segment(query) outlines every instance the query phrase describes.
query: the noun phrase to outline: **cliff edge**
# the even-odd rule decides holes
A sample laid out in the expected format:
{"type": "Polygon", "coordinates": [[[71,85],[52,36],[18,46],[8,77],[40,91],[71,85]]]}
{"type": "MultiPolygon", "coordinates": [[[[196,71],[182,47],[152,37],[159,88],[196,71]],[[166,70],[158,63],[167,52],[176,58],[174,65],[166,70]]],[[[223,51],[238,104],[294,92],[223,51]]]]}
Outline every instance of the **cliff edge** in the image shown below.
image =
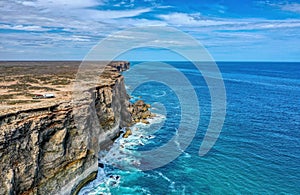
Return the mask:
{"type": "Polygon", "coordinates": [[[129,68],[129,62],[112,62],[105,70],[105,76],[101,77],[97,86],[91,89],[85,89],[93,94],[93,101],[88,104],[74,104],[69,96],[51,100],[43,100],[33,106],[23,105],[16,109],[8,109],[1,112],[0,119],[0,168],[1,172],[0,183],[0,194],[68,194],[75,193],[83,183],[96,177],[98,165],[97,155],[99,150],[110,144],[120,133],[120,129],[131,125],[132,121],[132,117],[128,108],[130,107],[129,96],[127,95],[124,83],[124,79],[120,72],[129,68]],[[96,117],[99,128],[90,129],[95,121],[96,117]],[[95,116],[88,113],[91,106],[95,109],[95,116]]]}

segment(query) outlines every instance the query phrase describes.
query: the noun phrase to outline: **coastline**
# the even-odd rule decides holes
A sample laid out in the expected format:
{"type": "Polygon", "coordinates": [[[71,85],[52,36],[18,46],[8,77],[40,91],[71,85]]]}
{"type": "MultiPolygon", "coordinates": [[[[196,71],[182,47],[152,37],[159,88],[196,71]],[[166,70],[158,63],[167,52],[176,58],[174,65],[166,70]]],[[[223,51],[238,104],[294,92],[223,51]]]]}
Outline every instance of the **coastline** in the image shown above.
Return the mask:
{"type": "Polygon", "coordinates": [[[79,195],[87,194],[92,193],[109,193],[107,188],[118,188],[119,183],[123,182],[127,175],[129,170],[133,171],[133,175],[136,172],[141,172],[134,167],[140,163],[139,154],[134,150],[138,147],[145,145],[155,138],[154,131],[149,131],[149,129],[153,129],[154,125],[162,123],[165,119],[165,116],[157,113],[153,113],[157,115],[147,119],[148,123],[140,122],[135,123],[130,128],[132,133],[127,137],[123,136],[127,133],[124,131],[107,150],[102,150],[100,154],[98,172],[97,176],[93,179],[85,184],[78,192],[79,195]],[[122,172],[123,168],[126,175],[121,175],[117,172],[122,172]],[[95,189],[102,189],[102,192],[95,189]]]}
{"type": "MultiPolygon", "coordinates": [[[[118,126],[116,126],[109,131],[104,137],[107,137],[100,142],[101,144],[99,153],[104,152],[108,152],[113,149],[116,140],[124,139],[128,139],[129,137],[134,136],[134,133],[139,129],[135,126],[139,123],[146,125],[151,125],[152,123],[148,120],[157,117],[157,115],[149,111],[150,105],[145,103],[143,100],[138,100],[134,103],[130,104],[129,108],[132,115],[132,122],[133,122],[129,127],[125,127],[120,130],[118,126]],[[110,138],[108,143],[107,138],[108,137],[110,138]]],[[[98,172],[100,170],[98,170],[91,173],[83,179],[77,184],[72,189],[70,194],[75,195],[79,194],[80,190],[92,182],[97,178],[98,172]]],[[[99,163],[104,166],[103,162],[100,162],[101,158],[100,156],[97,163],[97,170],[99,166],[99,163]]]]}
{"type": "Polygon", "coordinates": [[[91,137],[86,129],[92,125],[88,122],[94,119],[85,114],[86,107],[82,107],[73,108],[70,102],[65,100],[65,96],[61,99],[45,100],[41,100],[44,105],[40,103],[31,105],[25,105],[26,109],[21,106],[15,105],[19,110],[10,109],[8,113],[3,114],[1,117],[0,129],[1,135],[0,139],[1,159],[2,170],[4,170],[2,179],[0,181],[1,185],[0,194],[5,194],[13,192],[20,194],[39,194],[43,193],[60,194],[65,194],[76,193],[80,187],[95,177],[98,166],[98,161],[97,154],[99,150],[108,146],[120,135],[120,128],[132,125],[132,116],[129,110],[133,111],[135,108],[128,102],[129,98],[126,91],[124,83],[124,79],[120,72],[129,68],[129,62],[113,62],[113,65],[109,68],[105,79],[108,80],[101,83],[97,90],[97,94],[95,102],[96,110],[103,118],[99,119],[101,123],[105,125],[103,130],[99,129],[95,131],[92,135],[101,135],[96,140],[91,137]],[[84,125],[78,129],[75,123],[74,112],[87,119],[80,124],[84,125]]]}

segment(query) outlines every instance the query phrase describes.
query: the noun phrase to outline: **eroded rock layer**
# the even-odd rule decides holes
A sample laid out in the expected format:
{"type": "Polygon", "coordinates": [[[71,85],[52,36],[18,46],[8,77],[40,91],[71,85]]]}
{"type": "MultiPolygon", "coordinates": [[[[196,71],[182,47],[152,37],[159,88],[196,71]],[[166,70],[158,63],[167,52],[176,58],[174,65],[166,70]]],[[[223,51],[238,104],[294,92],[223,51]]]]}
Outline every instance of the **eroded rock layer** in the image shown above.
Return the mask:
{"type": "Polygon", "coordinates": [[[72,99],[60,101],[36,108],[5,113],[0,116],[0,168],[1,172],[0,183],[0,194],[70,194],[76,191],[76,186],[82,185],[82,181],[93,179],[96,175],[98,163],[97,154],[100,149],[111,143],[114,138],[120,134],[120,128],[129,126],[132,122],[132,116],[128,109],[130,106],[125,88],[124,79],[120,72],[129,68],[129,62],[118,62],[110,64],[104,76],[99,79],[99,83],[95,88],[85,89],[94,97],[93,101],[80,104],[73,104],[72,99]],[[91,110],[95,110],[95,116],[90,114],[91,110]]]}

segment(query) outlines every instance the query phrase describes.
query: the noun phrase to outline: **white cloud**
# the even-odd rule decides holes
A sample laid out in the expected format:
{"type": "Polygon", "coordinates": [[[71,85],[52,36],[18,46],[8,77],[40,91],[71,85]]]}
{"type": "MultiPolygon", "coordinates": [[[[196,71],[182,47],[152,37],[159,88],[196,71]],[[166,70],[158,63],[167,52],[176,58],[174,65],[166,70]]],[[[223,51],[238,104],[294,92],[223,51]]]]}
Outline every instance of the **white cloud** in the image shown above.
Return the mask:
{"type": "Polygon", "coordinates": [[[157,7],[155,8],[164,9],[174,8],[174,6],[167,5],[167,6],[158,5],[159,6],[155,6],[157,7]]]}
{"type": "Polygon", "coordinates": [[[170,13],[172,14],[164,15],[158,15],[158,18],[160,18],[167,22],[169,24],[175,25],[178,26],[212,26],[221,25],[236,24],[236,22],[234,22],[227,20],[219,20],[203,19],[200,14],[196,14],[178,13],[170,13]]]}
{"type": "Polygon", "coordinates": [[[0,20],[2,24],[0,28],[4,29],[28,31],[41,31],[58,30],[61,32],[67,32],[84,35],[88,34],[98,37],[102,37],[122,28],[130,27],[139,24],[148,24],[150,20],[136,21],[139,19],[133,19],[132,17],[138,16],[144,13],[151,12],[152,8],[142,8],[123,10],[102,10],[92,9],[88,6],[99,5],[105,1],[87,0],[89,1],[77,1],[65,0],[61,1],[39,0],[34,2],[32,1],[26,1],[2,0],[0,3],[0,20]]]}
{"type": "MultiPolygon", "coordinates": [[[[154,0],[145,0],[152,7],[142,7],[134,8],[134,0],[126,0],[110,2],[106,0],[8,0],[0,0],[0,29],[24,31],[21,33],[2,33],[0,39],[0,44],[1,52],[5,49],[11,49],[12,56],[15,51],[24,51],[29,52],[47,48],[52,51],[60,50],[61,52],[68,51],[69,53],[81,51],[87,51],[99,41],[103,38],[115,32],[129,27],[140,26],[174,26],[189,33],[199,40],[210,46],[237,45],[258,43],[261,44],[267,40],[283,38],[288,39],[292,33],[297,34],[300,27],[300,20],[295,19],[283,20],[270,20],[258,18],[248,19],[230,19],[211,17],[205,17],[198,13],[191,13],[175,12],[168,14],[161,14],[167,12],[170,6],[161,5],[154,0]],[[113,5],[120,6],[119,10],[111,10],[97,9],[108,2],[111,3],[111,8],[116,9],[113,5]],[[141,16],[147,12],[147,19],[141,16]],[[288,29],[292,32],[285,33],[288,29]],[[125,3],[130,6],[126,8],[125,3]],[[271,31],[276,33],[268,33],[271,31]]],[[[280,9],[287,11],[300,12],[300,4],[280,4],[280,9]]],[[[116,39],[126,39],[134,41],[137,37],[132,37],[130,34],[123,37],[113,37],[116,39]]],[[[146,33],[142,32],[139,38],[147,37],[146,33]]],[[[174,40],[171,44],[180,44],[180,40],[174,40]]],[[[161,42],[163,45],[168,43],[161,42]]]]}
{"type": "Polygon", "coordinates": [[[171,25],[184,28],[197,28],[202,27],[201,30],[209,28],[211,30],[256,30],[269,29],[290,28],[296,28],[300,27],[300,20],[293,19],[285,20],[278,20],[256,19],[231,19],[209,18],[205,18],[198,14],[176,13],[172,13],[167,15],[158,15],[157,17],[161,19],[168,24],[171,25]]]}
{"type": "Polygon", "coordinates": [[[122,10],[84,10],[82,14],[88,14],[88,16],[87,17],[95,19],[113,19],[130,17],[134,17],[144,13],[150,12],[152,10],[149,8],[145,8],[143,9],[122,10]]]}
{"type": "Polygon", "coordinates": [[[16,30],[29,31],[48,31],[49,29],[41,27],[42,26],[30,25],[26,26],[22,25],[14,25],[0,24],[0,29],[16,30]]]}
{"type": "Polygon", "coordinates": [[[300,27],[300,20],[271,20],[267,21],[263,21],[254,25],[253,26],[254,29],[270,29],[287,28],[293,28],[300,27]]]}
{"type": "Polygon", "coordinates": [[[125,8],[131,7],[131,8],[135,6],[134,1],[135,0],[124,0],[120,1],[112,5],[112,6],[117,7],[127,7],[125,8]]]}
{"type": "Polygon", "coordinates": [[[15,1],[18,3],[27,6],[37,7],[44,8],[71,8],[84,8],[96,6],[104,4],[103,3],[102,1],[90,0],[38,0],[36,1],[15,1]]]}
{"type": "Polygon", "coordinates": [[[298,3],[289,3],[291,4],[287,4],[281,5],[281,9],[285,11],[296,12],[296,13],[300,13],[300,4],[298,3]]]}
{"type": "Polygon", "coordinates": [[[257,19],[253,19],[249,20],[245,19],[246,20],[239,20],[239,22],[232,24],[234,25],[222,26],[221,29],[228,30],[270,30],[274,29],[276,30],[290,28],[299,28],[300,26],[300,20],[273,20],[257,19]]]}
{"type": "Polygon", "coordinates": [[[265,5],[276,8],[280,9],[284,11],[294,12],[296,13],[300,13],[300,3],[291,2],[285,1],[279,2],[263,1],[258,1],[257,4],[265,5]]]}

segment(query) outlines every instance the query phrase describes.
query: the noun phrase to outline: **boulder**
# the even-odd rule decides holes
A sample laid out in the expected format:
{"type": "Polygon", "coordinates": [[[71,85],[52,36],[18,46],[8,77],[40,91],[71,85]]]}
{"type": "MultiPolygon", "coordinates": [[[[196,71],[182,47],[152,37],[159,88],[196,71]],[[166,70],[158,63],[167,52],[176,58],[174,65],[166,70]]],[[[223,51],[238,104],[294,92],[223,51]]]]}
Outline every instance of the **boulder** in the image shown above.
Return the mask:
{"type": "Polygon", "coordinates": [[[124,135],[123,134],[123,138],[128,138],[128,136],[132,135],[132,132],[130,128],[126,128],[126,131],[124,135]]]}

